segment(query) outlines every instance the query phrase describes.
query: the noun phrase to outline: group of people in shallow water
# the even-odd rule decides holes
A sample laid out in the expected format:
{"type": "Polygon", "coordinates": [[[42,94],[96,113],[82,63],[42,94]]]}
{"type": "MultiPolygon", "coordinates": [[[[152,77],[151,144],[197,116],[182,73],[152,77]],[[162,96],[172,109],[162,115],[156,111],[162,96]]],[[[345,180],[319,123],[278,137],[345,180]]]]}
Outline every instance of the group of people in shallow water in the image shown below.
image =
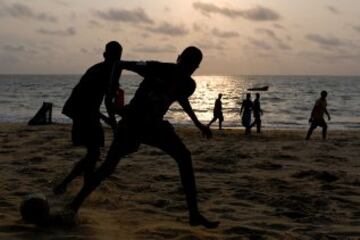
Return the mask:
{"type": "MultiPolygon", "coordinates": [[[[242,102],[240,110],[241,122],[245,129],[245,135],[250,135],[252,127],[256,126],[257,133],[261,133],[261,117],[263,114],[263,110],[261,109],[260,98],[260,94],[258,93],[255,94],[256,97],[254,101],[251,101],[251,94],[247,93],[245,98],[242,102]],[[251,118],[253,112],[254,121],[252,123],[251,118]]],[[[327,131],[327,124],[324,118],[324,114],[326,114],[330,122],[330,115],[327,110],[327,100],[326,102],[327,92],[322,90],[321,96],[315,103],[313,108],[309,119],[310,127],[307,134],[305,139],[309,140],[312,133],[318,126],[322,127],[322,133],[323,139],[326,139],[327,131]]],[[[212,123],[218,120],[219,122],[219,128],[221,131],[224,118],[222,108],[222,103],[221,101],[222,95],[221,92],[215,102],[213,113],[213,117],[207,126],[210,127],[212,123]]]]}
{"type": "MultiPolygon", "coordinates": [[[[63,108],[63,114],[72,119],[72,141],[74,145],[85,146],[87,153],[74,167],[64,179],[53,188],[54,194],[63,194],[66,190],[68,185],[77,177],[82,175],[84,179],[82,188],[67,207],[67,213],[74,217],[84,201],[100,184],[107,177],[111,175],[122,158],[127,155],[136,152],[141,144],[151,145],[162,150],[174,159],[177,163],[189,213],[189,222],[191,226],[203,226],[207,228],[216,228],[220,222],[208,220],[201,214],[198,206],[196,185],[192,163],[191,153],[176,133],[172,125],[163,118],[172,104],[177,101],[206,139],[212,137],[211,124],[218,119],[220,129],[222,128],[223,116],[221,98],[221,93],[215,103],[214,118],[206,125],[200,122],[193,110],[189,98],[196,90],[196,84],[191,76],[200,65],[203,56],[201,50],[193,46],[185,48],[173,64],[155,61],[148,61],[142,62],[121,60],[123,48],[117,41],[112,41],[106,44],[104,54],[104,61],[89,68],[74,88],[63,108]],[[143,77],[143,79],[130,102],[125,106],[120,108],[117,106],[119,89],[119,82],[122,70],[132,71],[143,77]],[[104,133],[101,123],[101,119],[110,125],[113,131],[113,139],[105,159],[99,167],[95,167],[100,157],[101,149],[104,145],[104,133]],[[108,116],[100,113],[100,106],[104,100],[108,116]],[[117,123],[116,118],[117,113],[122,119],[117,123]]],[[[252,103],[249,93],[241,106],[242,121],[248,134],[252,126],[257,126],[257,131],[260,132],[262,111],[260,105],[260,95],[256,94],[256,99],[252,103]],[[251,111],[254,116],[254,120],[251,124],[251,111]]],[[[326,107],[326,100],[320,100],[317,108],[312,115],[312,124],[309,133],[309,138],[313,129],[318,126],[326,126],[325,122],[318,119],[324,106],[326,107]]]]}
{"type": "MultiPolygon", "coordinates": [[[[260,94],[256,92],[256,98],[252,103],[251,99],[251,95],[252,94],[248,93],[246,95],[246,99],[244,99],[241,105],[240,112],[241,119],[242,124],[245,128],[245,135],[249,135],[251,131],[251,128],[255,126],[257,127],[257,133],[261,133],[261,116],[263,112],[260,105],[260,94]],[[251,122],[251,113],[253,113],[254,118],[254,122],[251,122]]],[[[213,117],[211,121],[209,122],[207,126],[210,127],[212,123],[214,123],[217,119],[219,123],[219,129],[222,130],[222,124],[224,120],[224,118],[222,108],[222,103],[221,99],[223,95],[220,93],[217,98],[215,102],[213,113],[213,117]]]]}

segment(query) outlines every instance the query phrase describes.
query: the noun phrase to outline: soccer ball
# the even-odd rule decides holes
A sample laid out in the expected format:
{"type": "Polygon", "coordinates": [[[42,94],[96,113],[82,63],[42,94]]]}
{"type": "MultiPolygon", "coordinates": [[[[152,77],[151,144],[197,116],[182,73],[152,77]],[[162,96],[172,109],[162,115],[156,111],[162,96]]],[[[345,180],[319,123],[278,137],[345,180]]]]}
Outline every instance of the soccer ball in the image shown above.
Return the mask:
{"type": "Polygon", "coordinates": [[[20,208],[20,212],[22,216],[23,219],[27,222],[37,224],[42,224],[46,222],[49,217],[50,210],[48,202],[44,194],[39,193],[34,193],[27,195],[22,202],[20,208]]]}

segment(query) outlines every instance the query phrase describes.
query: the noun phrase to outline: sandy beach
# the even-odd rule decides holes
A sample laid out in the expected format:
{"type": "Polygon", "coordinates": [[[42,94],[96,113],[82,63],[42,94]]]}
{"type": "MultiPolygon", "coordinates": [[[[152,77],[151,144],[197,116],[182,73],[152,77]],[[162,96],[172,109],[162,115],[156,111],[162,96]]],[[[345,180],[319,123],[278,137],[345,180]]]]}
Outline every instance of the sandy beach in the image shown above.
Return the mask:
{"type": "MultiPolygon", "coordinates": [[[[29,193],[38,192],[44,193],[48,197],[52,211],[62,209],[72,198],[81,186],[83,178],[79,178],[71,184],[66,194],[60,197],[53,195],[51,189],[55,182],[62,178],[85,152],[82,148],[72,146],[70,140],[70,125],[56,124],[45,126],[27,126],[23,124],[9,124],[1,123],[0,128],[1,143],[0,150],[1,157],[0,164],[0,239],[189,239],[306,239],[360,239],[360,131],[333,131],[330,126],[328,141],[322,141],[319,130],[315,131],[310,141],[304,141],[306,130],[264,130],[263,135],[256,135],[246,138],[242,130],[228,129],[221,131],[213,129],[214,137],[210,140],[203,139],[195,128],[176,127],[177,131],[192,153],[198,190],[198,197],[201,211],[210,218],[221,221],[220,228],[209,230],[199,227],[189,227],[187,220],[187,211],[175,161],[157,149],[143,145],[140,151],[127,157],[121,161],[115,173],[103,183],[90,197],[81,209],[74,226],[62,227],[40,228],[23,222],[18,210],[23,197],[29,193]]],[[[111,139],[110,131],[107,131],[107,144],[103,152],[103,158],[111,139]]]]}

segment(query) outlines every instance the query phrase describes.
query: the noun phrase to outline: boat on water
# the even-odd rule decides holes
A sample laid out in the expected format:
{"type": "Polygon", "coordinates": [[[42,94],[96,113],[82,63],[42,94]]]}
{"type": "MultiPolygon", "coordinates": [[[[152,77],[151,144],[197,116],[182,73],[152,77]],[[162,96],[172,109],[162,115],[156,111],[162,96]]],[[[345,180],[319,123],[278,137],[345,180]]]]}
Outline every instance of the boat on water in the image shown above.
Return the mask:
{"type": "Polygon", "coordinates": [[[258,87],[246,89],[249,91],[267,91],[269,88],[269,86],[264,86],[262,87],[258,87]]]}

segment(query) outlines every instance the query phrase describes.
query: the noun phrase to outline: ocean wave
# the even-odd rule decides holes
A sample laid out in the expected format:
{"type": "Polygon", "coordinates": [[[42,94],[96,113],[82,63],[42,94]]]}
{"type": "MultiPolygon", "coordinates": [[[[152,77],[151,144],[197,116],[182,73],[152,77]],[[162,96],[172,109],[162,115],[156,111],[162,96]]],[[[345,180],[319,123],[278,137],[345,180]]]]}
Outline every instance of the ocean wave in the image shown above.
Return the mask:
{"type": "MultiPolygon", "coordinates": [[[[360,100],[360,83],[359,78],[328,77],[274,76],[252,76],[248,77],[240,76],[222,76],[200,77],[196,76],[195,80],[199,78],[197,88],[190,100],[191,104],[199,119],[205,122],[212,118],[214,102],[219,92],[223,92],[223,109],[225,120],[224,125],[231,127],[241,127],[239,113],[242,100],[248,87],[269,85],[270,89],[266,92],[261,92],[261,102],[264,113],[262,118],[264,126],[271,128],[286,127],[308,127],[307,119],[315,102],[319,97],[319,91],[326,88],[329,93],[328,101],[330,114],[334,117],[328,126],[339,128],[359,128],[355,118],[360,116],[359,104],[360,100]]],[[[43,76],[37,75],[5,76],[0,74],[0,106],[2,110],[0,114],[0,122],[9,121],[26,121],[32,117],[40,107],[43,101],[49,101],[53,103],[53,113],[54,121],[67,121],[65,117],[61,115],[62,106],[73,88],[79,80],[81,76],[73,75],[47,75],[43,76]]],[[[125,76],[120,81],[126,93],[126,103],[131,99],[141,79],[135,76],[125,76]]],[[[178,104],[174,104],[167,115],[174,123],[182,123],[192,125],[191,121],[178,104]]]]}

